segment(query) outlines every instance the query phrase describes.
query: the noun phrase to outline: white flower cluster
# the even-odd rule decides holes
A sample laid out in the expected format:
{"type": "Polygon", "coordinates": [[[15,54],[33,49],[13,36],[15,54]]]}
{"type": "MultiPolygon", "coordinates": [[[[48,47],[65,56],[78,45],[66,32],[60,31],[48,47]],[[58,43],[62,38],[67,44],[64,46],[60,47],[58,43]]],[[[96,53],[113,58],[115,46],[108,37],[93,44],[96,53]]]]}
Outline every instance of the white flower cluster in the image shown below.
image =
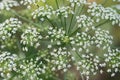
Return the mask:
{"type": "Polygon", "coordinates": [[[85,0],[67,0],[71,3],[71,7],[73,7],[77,4],[79,6],[81,6],[81,4],[86,4],[88,2],[85,0]]]}
{"type": "Polygon", "coordinates": [[[40,17],[43,22],[45,17],[50,18],[51,18],[53,9],[53,7],[51,6],[45,5],[47,6],[41,6],[33,12],[32,13],[33,18],[35,19],[36,17],[40,17]]]}
{"type": "MultiPolygon", "coordinates": [[[[92,73],[94,75],[96,75],[98,72],[102,74],[105,71],[101,69],[98,67],[104,68],[102,67],[106,67],[108,62],[105,62],[100,64],[101,59],[100,61],[99,56],[95,56],[96,52],[93,51],[95,50],[91,48],[92,46],[95,47],[99,48],[103,50],[109,50],[110,46],[111,46],[113,37],[110,35],[108,31],[102,30],[98,28],[99,29],[95,29],[95,33],[94,34],[96,35],[91,35],[85,32],[78,33],[77,32],[76,37],[71,38],[72,47],[72,51],[75,51],[80,58],[79,62],[77,64],[77,70],[78,70],[82,71],[82,75],[86,75],[86,78],[89,79],[89,77],[91,74],[92,73]],[[88,54],[86,55],[81,55],[83,54],[88,54]]],[[[116,62],[115,62],[115,63],[119,64],[116,62]]],[[[112,66],[113,70],[115,67],[113,68],[112,66]]],[[[114,58],[116,59],[115,56],[114,58]]],[[[111,62],[110,64],[112,65],[111,62]]],[[[107,55],[106,57],[108,57],[107,55]]],[[[75,59],[77,59],[76,57],[75,59]]],[[[119,61],[118,59],[117,61],[119,61]]]]}
{"type": "Polygon", "coordinates": [[[120,64],[120,50],[116,49],[113,49],[109,48],[108,51],[108,53],[104,54],[105,60],[105,61],[107,64],[109,68],[107,70],[108,73],[111,73],[111,77],[114,77],[117,72],[120,72],[119,68],[120,64]]]}
{"type": "Polygon", "coordinates": [[[51,18],[52,15],[54,15],[54,17],[57,16],[62,16],[66,18],[67,18],[69,14],[74,14],[74,13],[70,7],[69,6],[65,7],[61,7],[58,9],[54,10],[52,6],[46,5],[45,6],[41,6],[32,13],[33,18],[40,17],[40,20],[43,21],[44,21],[45,18],[48,17],[46,18],[51,18]]]}
{"type": "Polygon", "coordinates": [[[65,31],[63,29],[59,28],[60,29],[55,29],[51,27],[50,27],[48,31],[48,36],[47,34],[46,39],[50,40],[50,43],[48,43],[48,49],[52,49],[52,52],[51,50],[50,54],[52,58],[50,61],[52,65],[52,69],[50,70],[54,71],[59,70],[63,70],[65,73],[71,66],[70,62],[72,61],[71,54],[67,49],[66,45],[70,42],[70,40],[68,36],[65,36],[65,31]]]}
{"type": "Polygon", "coordinates": [[[93,3],[90,5],[88,11],[87,9],[88,13],[90,13],[93,17],[94,15],[97,19],[96,22],[98,22],[102,19],[109,20],[111,20],[113,25],[115,24],[119,24],[120,27],[120,16],[116,11],[109,7],[105,8],[100,4],[98,4],[94,2],[95,3],[93,3]]]}
{"type": "MultiPolygon", "coordinates": [[[[22,60],[24,61],[20,62],[21,64],[19,66],[19,70],[16,72],[22,75],[18,75],[18,78],[20,78],[20,80],[26,78],[26,80],[43,80],[42,77],[43,76],[39,77],[41,75],[46,73],[46,67],[43,63],[43,62],[38,60],[40,60],[40,57],[36,57],[38,58],[33,59],[35,58],[31,58],[30,60],[22,60]]],[[[16,76],[16,78],[17,78],[17,77],[16,76]]]]}
{"type": "Polygon", "coordinates": [[[91,75],[95,75],[99,72],[97,72],[99,69],[99,64],[100,60],[99,62],[99,57],[94,55],[91,53],[88,55],[82,55],[81,57],[82,59],[78,62],[77,63],[77,70],[80,70],[82,75],[86,75],[86,80],[89,80],[90,75],[93,74],[91,75]]]}
{"type": "Polygon", "coordinates": [[[110,35],[109,31],[103,30],[102,30],[99,28],[95,30],[95,34],[92,38],[91,44],[94,44],[96,47],[101,48],[104,50],[104,49],[109,48],[112,44],[113,37],[110,35]]]}
{"type": "Polygon", "coordinates": [[[70,62],[72,61],[71,57],[71,53],[69,51],[68,52],[66,47],[60,47],[58,48],[54,48],[52,52],[50,52],[50,54],[53,58],[51,61],[51,63],[53,64],[52,67],[51,71],[52,69],[52,71],[63,70],[65,73],[71,66],[70,62]]]}
{"type": "Polygon", "coordinates": [[[17,64],[15,62],[17,59],[17,55],[16,54],[12,54],[8,52],[0,52],[1,53],[0,56],[0,77],[4,78],[8,78],[9,79],[12,75],[11,76],[12,72],[13,71],[17,71],[17,67],[16,69],[17,64]]]}
{"type": "Polygon", "coordinates": [[[53,13],[53,14],[58,16],[62,16],[66,18],[67,18],[69,14],[74,14],[73,10],[68,6],[64,7],[61,7],[54,12],[53,13]]]}
{"type": "Polygon", "coordinates": [[[84,32],[80,33],[79,32],[75,35],[76,36],[71,39],[71,44],[73,45],[72,50],[74,51],[78,51],[80,53],[83,51],[87,53],[89,52],[89,49],[88,49],[91,44],[90,45],[91,36],[84,32]]]}
{"type": "Polygon", "coordinates": [[[49,46],[48,44],[48,48],[51,48],[52,46],[53,45],[58,45],[59,46],[65,43],[67,43],[67,39],[66,41],[67,37],[66,35],[65,37],[65,31],[63,29],[59,28],[58,30],[51,27],[50,27],[48,31],[48,36],[47,34],[46,38],[51,40],[49,41],[51,42],[49,46]],[[51,47],[50,46],[51,44],[51,47]]]}
{"type": "Polygon", "coordinates": [[[2,40],[6,40],[8,38],[12,38],[10,37],[15,36],[16,32],[20,29],[21,29],[21,23],[22,25],[21,21],[20,21],[16,18],[11,18],[9,19],[8,19],[2,23],[0,23],[0,37],[2,40]]]}
{"type": "Polygon", "coordinates": [[[0,1],[0,10],[5,10],[3,9],[10,10],[10,8],[16,6],[14,7],[19,6],[19,3],[15,0],[4,0],[0,1]]]}
{"type": "Polygon", "coordinates": [[[88,27],[93,25],[94,20],[89,17],[88,17],[85,15],[79,15],[81,16],[76,16],[77,22],[78,23],[78,27],[81,27],[79,28],[84,27],[88,27]]]}
{"type": "Polygon", "coordinates": [[[42,36],[40,34],[40,30],[36,28],[32,27],[29,27],[26,29],[25,30],[21,36],[21,40],[20,43],[24,45],[23,50],[24,51],[28,51],[28,46],[34,47],[37,48],[40,46],[40,41],[42,38],[42,36]]]}

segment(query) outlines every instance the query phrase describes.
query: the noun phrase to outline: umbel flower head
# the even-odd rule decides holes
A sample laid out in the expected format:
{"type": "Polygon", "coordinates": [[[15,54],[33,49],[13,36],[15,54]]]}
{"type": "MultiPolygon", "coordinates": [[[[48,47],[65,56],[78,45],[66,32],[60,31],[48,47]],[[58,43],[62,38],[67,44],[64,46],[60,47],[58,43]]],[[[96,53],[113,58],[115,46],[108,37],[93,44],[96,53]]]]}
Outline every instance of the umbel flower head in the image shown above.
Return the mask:
{"type": "MultiPolygon", "coordinates": [[[[117,25],[120,26],[120,15],[117,10],[111,7],[106,7],[102,4],[97,4],[96,2],[92,2],[85,0],[51,0],[53,1],[47,0],[21,0],[19,3],[15,0],[2,0],[0,3],[0,8],[1,14],[5,11],[11,13],[13,17],[7,19],[3,22],[0,23],[0,39],[1,37],[0,44],[0,79],[5,80],[17,80],[15,79],[21,80],[25,79],[26,80],[58,80],[59,72],[66,73],[74,66],[76,70],[81,74],[78,75],[87,80],[89,80],[91,76],[99,74],[103,74],[104,72],[108,72],[113,78],[116,73],[120,73],[120,50],[116,48],[113,48],[113,37],[108,30],[101,27],[107,27],[106,24],[113,26],[117,25]],[[13,9],[17,6],[24,6],[23,10],[25,10],[27,14],[31,14],[26,17],[24,13],[18,12],[13,9]]],[[[118,1],[120,0],[115,0],[118,1]]]]}

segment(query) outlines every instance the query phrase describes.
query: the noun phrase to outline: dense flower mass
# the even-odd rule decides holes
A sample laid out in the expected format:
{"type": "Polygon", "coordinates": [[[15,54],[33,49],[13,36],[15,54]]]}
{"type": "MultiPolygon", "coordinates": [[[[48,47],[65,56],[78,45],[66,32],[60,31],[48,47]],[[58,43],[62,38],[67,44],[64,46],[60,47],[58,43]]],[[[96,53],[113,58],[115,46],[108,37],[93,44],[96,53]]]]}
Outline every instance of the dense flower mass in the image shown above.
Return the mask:
{"type": "MultiPolygon", "coordinates": [[[[120,15],[114,8],[110,7],[104,7],[104,5],[94,2],[85,0],[53,0],[53,4],[48,0],[22,0],[17,2],[16,0],[2,0],[0,3],[0,12],[10,10],[14,18],[10,18],[0,23],[0,80],[24,80],[22,79],[29,80],[60,80],[58,78],[60,73],[67,73],[74,66],[76,70],[81,74],[78,75],[83,77],[87,80],[89,80],[91,76],[99,74],[106,72],[110,73],[111,77],[114,77],[116,73],[120,73],[120,50],[116,48],[113,48],[113,38],[111,34],[108,30],[101,28],[101,26],[106,27],[105,24],[107,23],[112,26],[116,25],[120,26],[120,15]],[[14,11],[15,6],[24,6],[25,11],[28,13],[30,18],[23,16],[24,13],[18,13],[14,11]],[[16,13],[14,15],[13,11],[16,13]]],[[[114,1],[119,2],[119,0],[112,0],[114,1]]]]}
{"type": "MultiPolygon", "coordinates": [[[[21,74],[22,75],[18,75],[18,78],[23,79],[26,77],[27,77],[27,80],[34,80],[32,79],[36,80],[40,80],[42,78],[39,79],[38,75],[44,74],[46,71],[46,66],[42,64],[43,62],[42,61],[39,62],[40,59],[38,56],[36,59],[32,59],[32,58],[29,60],[24,60],[22,61],[20,66],[18,67],[20,68],[17,72],[21,74]],[[38,62],[40,63],[38,64],[37,65],[38,62]],[[41,69],[41,67],[42,67],[42,68],[41,69]]],[[[17,80],[17,77],[16,78],[17,80]]]]}

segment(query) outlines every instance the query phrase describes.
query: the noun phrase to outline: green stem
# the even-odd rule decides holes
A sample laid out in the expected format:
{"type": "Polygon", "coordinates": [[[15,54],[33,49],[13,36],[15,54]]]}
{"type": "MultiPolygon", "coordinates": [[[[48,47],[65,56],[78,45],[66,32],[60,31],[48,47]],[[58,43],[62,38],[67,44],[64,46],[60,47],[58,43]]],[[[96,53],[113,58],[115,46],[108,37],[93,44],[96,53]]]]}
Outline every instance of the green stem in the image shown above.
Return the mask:
{"type": "Polygon", "coordinates": [[[17,13],[16,11],[12,10],[11,11],[11,12],[21,19],[35,26],[40,27],[40,25],[33,22],[33,21],[26,18],[17,13]]]}
{"type": "MultiPolygon", "coordinates": [[[[105,20],[105,21],[95,26],[95,28],[96,28],[105,24],[109,21],[107,20],[105,20]]],[[[89,33],[93,30],[89,30],[88,33],[89,33]]]]}
{"type": "MultiPolygon", "coordinates": [[[[76,49],[75,52],[79,57],[81,59],[82,58],[78,52],[77,51],[76,49]]],[[[72,48],[73,47],[70,43],[70,47],[72,48]]]]}
{"type": "Polygon", "coordinates": [[[20,63],[18,62],[25,60],[32,58],[38,54],[33,54],[29,56],[24,58],[20,58],[20,59],[16,61],[16,63],[20,63]]]}
{"type": "Polygon", "coordinates": [[[85,80],[83,75],[81,73],[81,79],[84,80],[85,80]]]}
{"type": "MultiPolygon", "coordinates": [[[[109,20],[105,20],[105,21],[95,26],[95,28],[96,28],[107,23],[108,21],[109,20]]],[[[70,36],[77,32],[79,29],[78,27],[74,32],[70,34],[70,36]]]]}
{"type": "Polygon", "coordinates": [[[58,10],[59,8],[58,1],[56,0],[55,0],[58,10]]]}
{"type": "Polygon", "coordinates": [[[78,13],[80,15],[84,9],[83,9],[85,5],[83,3],[78,13]]]}
{"type": "Polygon", "coordinates": [[[107,23],[108,21],[109,20],[105,20],[105,21],[95,26],[95,28],[96,28],[107,23]]]}
{"type": "Polygon", "coordinates": [[[70,26],[68,28],[68,33],[69,35],[71,24],[72,26],[72,21],[74,16],[72,13],[71,21],[70,22],[70,26]]]}
{"type": "MultiPolygon", "coordinates": [[[[55,0],[57,8],[58,10],[59,8],[58,0],[55,0]]],[[[59,18],[60,16],[61,26],[63,26],[61,14],[61,12],[60,14],[59,18]]]]}
{"type": "MultiPolygon", "coordinates": [[[[72,23],[74,16],[74,15],[73,13],[70,21],[70,24],[68,28],[68,34],[69,34],[72,23]]],[[[73,11],[75,12],[76,5],[75,3],[74,10],[73,11]]]]}
{"type": "Polygon", "coordinates": [[[55,25],[53,23],[49,18],[45,17],[52,26],[55,27],[55,25]]]}
{"type": "Polygon", "coordinates": [[[64,24],[65,22],[64,26],[66,32],[67,31],[66,26],[66,18],[64,16],[64,24]]]}
{"type": "MultiPolygon", "coordinates": [[[[82,12],[85,5],[83,4],[78,13],[76,14],[79,15],[82,13],[82,12]]],[[[70,36],[75,33],[75,32],[79,30],[78,26],[70,35],[70,36]]],[[[75,28],[77,25],[77,21],[74,26],[75,28]]]]}
{"type": "Polygon", "coordinates": [[[69,35],[71,36],[80,30],[79,29],[79,28],[78,28],[69,35]]]}
{"type": "Polygon", "coordinates": [[[22,48],[18,39],[17,37],[17,44],[19,51],[19,57],[26,57],[25,56],[25,55],[22,50],[22,48]],[[21,55],[22,55],[23,56],[21,56],[21,55]]]}

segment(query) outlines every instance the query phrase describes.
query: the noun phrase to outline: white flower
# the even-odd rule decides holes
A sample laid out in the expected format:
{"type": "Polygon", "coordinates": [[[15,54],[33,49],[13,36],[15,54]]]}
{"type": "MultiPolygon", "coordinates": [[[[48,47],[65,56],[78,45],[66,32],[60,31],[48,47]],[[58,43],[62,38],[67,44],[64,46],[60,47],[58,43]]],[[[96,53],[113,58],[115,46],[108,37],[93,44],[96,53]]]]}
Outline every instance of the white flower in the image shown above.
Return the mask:
{"type": "Polygon", "coordinates": [[[52,45],[48,45],[48,48],[52,48],[52,45]]]}
{"type": "Polygon", "coordinates": [[[115,73],[113,73],[112,72],[111,77],[114,77],[115,75],[115,73]]]}

